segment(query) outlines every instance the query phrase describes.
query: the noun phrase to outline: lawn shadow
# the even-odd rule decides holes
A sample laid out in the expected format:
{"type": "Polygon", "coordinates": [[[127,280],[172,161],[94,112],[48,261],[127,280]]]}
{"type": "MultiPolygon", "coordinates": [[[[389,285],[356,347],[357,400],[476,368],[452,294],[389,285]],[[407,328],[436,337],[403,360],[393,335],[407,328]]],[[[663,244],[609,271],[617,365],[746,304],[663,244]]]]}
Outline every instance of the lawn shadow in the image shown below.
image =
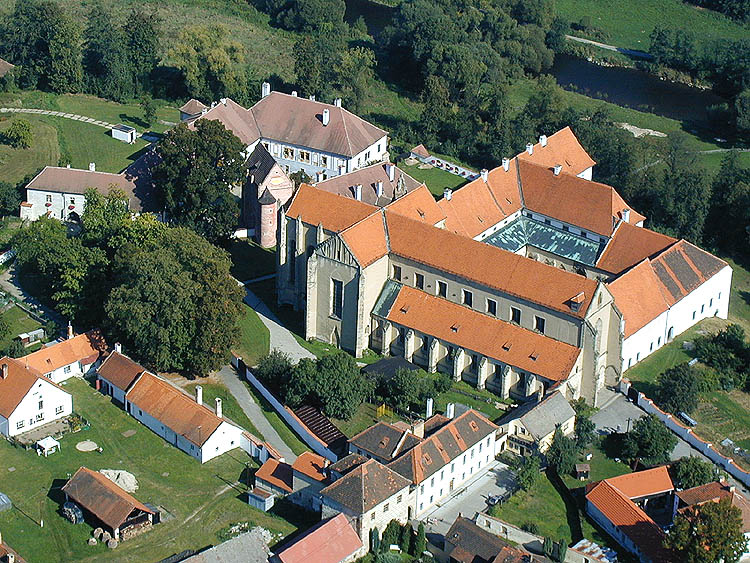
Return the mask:
{"type": "Polygon", "coordinates": [[[559,475],[551,469],[546,470],[547,477],[552,485],[559,494],[565,505],[567,523],[571,533],[572,543],[576,543],[584,538],[580,519],[581,517],[579,506],[576,500],[566,486],[559,475]]]}
{"type": "Polygon", "coordinates": [[[68,482],[68,479],[60,479],[58,478],[53,480],[47,493],[47,497],[51,500],[58,505],[58,511],[62,511],[62,506],[66,500],[66,494],[62,491],[62,487],[68,482]]]}
{"type": "Polygon", "coordinates": [[[739,295],[746,304],[750,305],[750,291],[746,291],[743,290],[739,291],[739,295]]]}
{"type": "Polygon", "coordinates": [[[139,117],[131,116],[125,113],[120,113],[118,117],[119,117],[122,122],[129,122],[138,126],[142,128],[146,128],[149,127],[149,124],[139,117]]]}
{"type": "Polygon", "coordinates": [[[600,443],[600,447],[608,458],[613,459],[621,458],[623,450],[624,434],[612,432],[603,438],[600,443]]]}
{"type": "Polygon", "coordinates": [[[286,499],[280,499],[274,503],[274,506],[267,512],[288,522],[296,527],[297,531],[281,539],[285,543],[290,542],[307,531],[311,527],[320,521],[320,514],[305,509],[297,505],[286,499]]]}

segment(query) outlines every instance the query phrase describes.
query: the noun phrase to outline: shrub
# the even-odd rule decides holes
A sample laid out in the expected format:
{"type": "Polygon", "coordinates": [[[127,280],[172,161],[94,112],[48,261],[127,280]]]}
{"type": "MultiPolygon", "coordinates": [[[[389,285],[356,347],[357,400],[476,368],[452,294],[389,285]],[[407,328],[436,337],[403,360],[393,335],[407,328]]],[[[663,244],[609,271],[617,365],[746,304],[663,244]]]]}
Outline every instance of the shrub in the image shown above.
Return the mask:
{"type": "Polygon", "coordinates": [[[21,148],[25,149],[30,147],[33,140],[33,136],[30,123],[24,119],[16,119],[8,128],[5,132],[4,136],[8,144],[15,148],[21,148]]]}
{"type": "Polygon", "coordinates": [[[522,524],[521,529],[531,534],[537,535],[539,532],[539,525],[532,521],[527,521],[522,524]]]}

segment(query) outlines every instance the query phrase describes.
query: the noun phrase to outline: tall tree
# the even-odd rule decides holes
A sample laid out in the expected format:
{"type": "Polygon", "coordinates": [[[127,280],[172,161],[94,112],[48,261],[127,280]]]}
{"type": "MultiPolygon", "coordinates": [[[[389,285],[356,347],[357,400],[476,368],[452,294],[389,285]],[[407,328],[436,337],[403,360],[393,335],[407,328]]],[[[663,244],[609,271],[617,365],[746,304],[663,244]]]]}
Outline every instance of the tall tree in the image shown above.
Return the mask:
{"type": "Polygon", "coordinates": [[[111,337],[130,345],[144,362],[161,371],[178,371],[195,376],[203,376],[229,361],[230,347],[235,341],[243,294],[229,273],[230,261],[227,254],[191,231],[183,228],[168,228],[154,243],[139,247],[126,243],[118,250],[113,263],[114,288],[106,301],[107,329],[111,337]]]}
{"type": "Polygon", "coordinates": [[[548,463],[553,467],[558,474],[563,475],[571,473],[574,467],[577,453],[577,448],[574,440],[564,435],[559,426],[555,431],[552,443],[546,454],[548,463]]]}
{"type": "Polygon", "coordinates": [[[336,79],[335,68],[341,57],[341,53],[346,51],[346,35],[344,29],[331,23],[324,23],[317,29],[309,33],[302,34],[295,44],[293,50],[296,83],[304,96],[314,95],[320,98],[330,98],[332,93],[332,86],[336,79]]]}
{"type": "Polygon", "coordinates": [[[218,121],[205,119],[197,122],[195,132],[182,124],[168,132],[156,149],[161,161],[155,168],[153,174],[158,189],[157,195],[168,215],[169,220],[174,224],[191,228],[212,242],[226,241],[234,231],[239,218],[239,206],[231,189],[244,181],[245,173],[241,153],[245,147],[241,141],[218,121]]]}
{"type": "Polygon", "coordinates": [[[662,409],[675,414],[682,412],[690,413],[697,408],[700,386],[697,375],[688,363],[682,363],[667,370],[659,376],[658,388],[655,399],[662,409]]]}
{"type": "Polygon", "coordinates": [[[750,257],[750,249],[747,244],[747,239],[750,227],[750,167],[742,167],[739,160],[739,153],[732,151],[724,157],[721,168],[713,180],[711,205],[705,225],[706,235],[709,242],[719,248],[732,252],[742,254],[744,249],[745,257],[750,257]]]}
{"type": "Polygon", "coordinates": [[[362,103],[368,91],[374,77],[373,70],[375,63],[375,54],[371,49],[357,46],[343,52],[340,59],[334,68],[338,85],[343,95],[344,102],[349,110],[358,114],[362,108],[362,103]]]}
{"type": "Polygon", "coordinates": [[[242,68],[245,61],[245,51],[242,44],[232,39],[228,29],[223,25],[212,24],[208,25],[195,25],[182,28],[178,34],[176,44],[168,51],[168,57],[181,72],[188,95],[202,100],[215,101],[223,97],[241,97],[247,94],[246,76],[242,68]]]}
{"type": "Polygon", "coordinates": [[[85,191],[85,205],[81,220],[82,229],[81,234],[82,239],[88,244],[105,247],[110,239],[122,228],[123,224],[131,215],[128,206],[128,197],[121,189],[113,188],[106,196],[91,187],[85,191]]]}
{"type": "Polygon", "coordinates": [[[655,465],[669,461],[669,456],[677,443],[677,439],[667,427],[652,413],[636,421],[632,428],[625,436],[623,443],[623,457],[633,460],[640,459],[645,465],[655,465]]]}
{"type": "Polygon", "coordinates": [[[687,563],[712,563],[718,561],[729,563],[737,563],[747,549],[747,540],[743,533],[742,511],[733,505],[727,497],[717,503],[709,502],[690,509],[676,517],[674,524],[665,539],[665,546],[672,549],[679,561],[687,563]]]}
{"type": "Polygon", "coordinates": [[[151,82],[151,75],[159,61],[158,53],[161,37],[161,25],[162,21],[155,9],[146,10],[140,6],[133,6],[123,29],[126,36],[128,58],[131,68],[134,94],[139,95],[148,90],[151,82]]]}
{"type": "Polygon", "coordinates": [[[85,41],[83,55],[83,61],[89,91],[103,97],[119,101],[123,101],[134,96],[132,80],[132,69],[127,50],[127,41],[124,31],[115,25],[111,16],[111,11],[104,8],[100,2],[96,1],[92,6],[88,15],[87,26],[84,33],[85,41]]]}
{"type": "Polygon", "coordinates": [[[712,463],[704,461],[700,458],[691,456],[681,458],[671,466],[670,472],[676,485],[682,489],[687,489],[700,486],[716,480],[718,476],[716,468],[712,463]]]}

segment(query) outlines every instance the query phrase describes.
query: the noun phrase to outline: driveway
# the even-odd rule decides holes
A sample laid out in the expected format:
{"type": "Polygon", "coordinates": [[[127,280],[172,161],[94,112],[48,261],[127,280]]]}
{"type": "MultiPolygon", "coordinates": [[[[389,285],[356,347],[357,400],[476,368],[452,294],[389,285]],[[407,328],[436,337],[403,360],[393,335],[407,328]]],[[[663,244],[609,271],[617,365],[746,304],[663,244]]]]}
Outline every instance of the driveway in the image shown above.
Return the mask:
{"type": "Polygon", "coordinates": [[[490,495],[502,495],[513,489],[513,474],[506,465],[495,461],[494,464],[489,470],[470,481],[450,497],[443,501],[430,512],[420,517],[425,523],[427,534],[445,535],[459,514],[466,517],[471,518],[478,512],[482,512],[488,508],[487,500],[490,495]]]}
{"type": "MultiPolygon", "coordinates": [[[[646,415],[645,411],[631,402],[623,394],[619,394],[610,401],[595,414],[591,418],[600,434],[607,434],[613,432],[627,432],[638,419],[646,415]]],[[[681,438],[677,437],[678,442],[670,455],[670,459],[675,461],[683,457],[698,457],[709,463],[713,462],[681,438]]],[[[732,477],[728,476],[729,481],[736,486],[738,491],[748,494],[747,487],[732,477]]]]}
{"type": "Polygon", "coordinates": [[[236,400],[246,415],[261,434],[263,439],[272,445],[284,458],[287,463],[291,464],[295,461],[297,457],[287,445],[269,422],[263,413],[260,406],[257,404],[245,385],[240,379],[236,371],[230,366],[224,366],[217,374],[236,400]]]}

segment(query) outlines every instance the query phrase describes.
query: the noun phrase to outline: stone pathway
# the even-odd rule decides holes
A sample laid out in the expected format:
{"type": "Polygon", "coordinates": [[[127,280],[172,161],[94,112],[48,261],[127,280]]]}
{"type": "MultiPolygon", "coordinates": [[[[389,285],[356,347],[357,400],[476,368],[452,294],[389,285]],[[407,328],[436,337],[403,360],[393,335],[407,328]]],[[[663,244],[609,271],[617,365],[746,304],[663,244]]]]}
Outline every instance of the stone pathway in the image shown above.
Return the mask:
{"type": "MultiPolygon", "coordinates": [[[[27,108],[0,108],[0,113],[22,113],[46,115],[65,118],[83,122],[109,129],[114,128],[114,124],[109,123],[89,117],[59,111],[27,108]]],[[[137,136],[141,136],[138,133],[137,136]]]]}
{"type": "Polygon", "coordinates": [[[252,308],[256,311],[264,325],[268,328],[270,337],[270,350],[277,349],[288,354],[295,364],[302,358],[316,358],[313,354],[299,344],[292,333],[287,329],[270,309],[249,289],[245,287],[246,295],[244,301],[252,308]]]}
{"type": "Polygon", "coordinates": [[[237,401],[243,411],[262,435],[263,439],[268,442],[281,453],[287,463],[293,463],[297,456],[292,451],[269,422],[263,413],[261,408],[255,401],[243,382],[240,379],[236,371],[229,366],[224,366],[217,374],[221,379],[226,387],[237,401]]]}

